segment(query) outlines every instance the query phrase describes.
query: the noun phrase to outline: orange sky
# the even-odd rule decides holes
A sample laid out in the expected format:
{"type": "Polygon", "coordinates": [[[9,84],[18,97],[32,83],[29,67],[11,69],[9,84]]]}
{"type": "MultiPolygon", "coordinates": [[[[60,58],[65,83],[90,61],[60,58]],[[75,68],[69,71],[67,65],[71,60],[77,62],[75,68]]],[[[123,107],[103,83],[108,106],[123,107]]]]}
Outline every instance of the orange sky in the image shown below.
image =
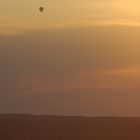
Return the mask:
{"type": "Polygon", "coordinates": [[[88,26],[86,25],[109,24],[124,24],[135,25],[140,26],[140,4],[139,0],[84,0],[53,0],[49,1],[45,0],[29,0],[31,1],[26,0],[22,1],[23,0],[2,0],[1,3],[1,25],[3,29],[3,32],[12,32],[23,31],[31,29],[45,28],[56,27],[61,27],[71,25],[83,25],[88,26]],[[44,13],[42,14],[40,13],[38,9],[41,5],[45,7],[44,13]]]}
{"type": "Polygon", "coordinates": [[[140,105],[139,101],[140,97],[140,34],[140,4],[139,0],[118,0],[114,1],[110,0],[76,0],[66,1],[62,0],[58,1],[54,0],[49,1],[29,0],[31,1],[7,0],[3,0],[1,5],[0,42],[0,104],[0,112],[34,113],[49,114],[94,115],[122,115],[131,116],[140,115],[139,109],[140,105]],[[38,12],[38,7],[43,5],[47,9],[42,13],[38,12]]]}

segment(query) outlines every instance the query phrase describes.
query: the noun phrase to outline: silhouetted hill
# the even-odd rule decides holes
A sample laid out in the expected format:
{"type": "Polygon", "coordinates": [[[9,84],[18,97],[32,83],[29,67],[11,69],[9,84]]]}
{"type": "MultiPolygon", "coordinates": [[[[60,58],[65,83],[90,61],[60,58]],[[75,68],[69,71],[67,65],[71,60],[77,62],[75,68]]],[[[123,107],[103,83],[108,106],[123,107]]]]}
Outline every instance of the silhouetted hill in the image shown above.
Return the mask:
{"type": "Polygon", "coordinates": [[[140,118],[127,118],[95,117],[69,117],[47,116],[34,116],[30,115],[2,114],[0,116],[0,140],[140,140],[140,118]]]}

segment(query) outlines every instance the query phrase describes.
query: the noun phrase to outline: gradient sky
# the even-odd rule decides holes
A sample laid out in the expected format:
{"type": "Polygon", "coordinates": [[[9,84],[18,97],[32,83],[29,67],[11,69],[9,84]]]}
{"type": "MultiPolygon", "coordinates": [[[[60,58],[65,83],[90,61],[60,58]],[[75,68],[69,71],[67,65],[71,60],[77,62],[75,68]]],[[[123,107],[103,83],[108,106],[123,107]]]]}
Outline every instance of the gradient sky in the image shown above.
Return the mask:
{"type": "Polygon", "coordinates": [[[23,0],[0,0],[0,16],[1,20],[0,25],[0,113],[24,113],[47,114],[72,115],[111,115],[134,116],[140,116],[140,85],[139,87],[140,79],[140,0],[53,0],[23,0]],[[41,5],[45,7],[44,13],[40,13],[38,9],[41,5]]]}

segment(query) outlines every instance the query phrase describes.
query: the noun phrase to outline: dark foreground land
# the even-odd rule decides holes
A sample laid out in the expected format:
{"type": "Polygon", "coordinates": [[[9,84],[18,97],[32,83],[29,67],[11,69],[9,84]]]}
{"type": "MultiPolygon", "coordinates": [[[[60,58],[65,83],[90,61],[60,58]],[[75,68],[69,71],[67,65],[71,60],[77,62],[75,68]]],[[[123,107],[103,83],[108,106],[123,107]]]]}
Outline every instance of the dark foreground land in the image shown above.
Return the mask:
{"type": "Polygon", "coordinates": [[[140,140],[140,118],[122,118],[100,117],[90,118],[86,117],[68,117],[46,116],[42,116],[20,115],[9,115],[11,114],[7,115],[2,114],[4,115],[0,115],[0,140],[140,140]]]}

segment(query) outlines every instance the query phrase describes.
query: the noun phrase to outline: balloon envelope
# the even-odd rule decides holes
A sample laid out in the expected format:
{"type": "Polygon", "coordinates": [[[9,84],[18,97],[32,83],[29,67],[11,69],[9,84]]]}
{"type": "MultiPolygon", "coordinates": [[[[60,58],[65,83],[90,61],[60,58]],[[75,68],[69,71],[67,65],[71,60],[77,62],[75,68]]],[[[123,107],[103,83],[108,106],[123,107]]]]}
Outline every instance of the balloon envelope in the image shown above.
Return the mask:
{"type": "Polygon", "coordinates": [[[44,8],[45,7],[41,7],[39,8],[40,12],[43,12],[44,8]]]}

